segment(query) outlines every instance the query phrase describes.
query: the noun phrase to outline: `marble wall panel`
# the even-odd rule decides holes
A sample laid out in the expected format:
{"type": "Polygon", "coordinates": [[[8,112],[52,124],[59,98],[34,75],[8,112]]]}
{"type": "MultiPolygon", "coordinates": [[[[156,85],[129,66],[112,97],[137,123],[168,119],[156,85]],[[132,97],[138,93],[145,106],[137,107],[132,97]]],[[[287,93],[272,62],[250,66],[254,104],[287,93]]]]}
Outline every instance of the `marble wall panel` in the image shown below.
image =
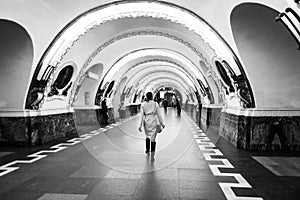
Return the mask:
{"type": "Polygon", "coordinates": [[[29,128],[29,141],[33,145],[40,145],[53,141],[54,141],[59,139],[77,137],[77,133],[75,123],[73,117],[73,113],[66,113],[62,114],[58,114],[54,115],[42,116],[32,117],[30,121],[31,121],[28,130],[29,128]]]}
{"type": "Polygon", "coordinates": [[[24,118],[12,117],[3,117],[1,118],[0,119],[0,143],[5,144],[15,144],[26,145],[28,142],[28,136],[27,131],[28,133],[28,128],[27,123],[28,125],[27,118],[23,117],[24,118]]]}
{"type": "Polygon", "coordinates": [[[226,113],[222,113],[219,134],[225,138],[239,148],[242,148],[251,151],[300,151],[300,117],[282,116],[278,117],[274,116],[261,117],[243,116],[239,116],[232,114],[226,113]]]}
{"type": "Polygon", "coordinates": [[[77,125],[84,126],[99,125],[99,122],[97,116],[97,111],[100,109],[75,109],[75,118],[74,116],[75,124],[77,125]]]}
{"type": "Polygon", "coordinates": [[[31,146],[40,145],[60,139],[67,138],[71,138],[77,136],[77,132],[75,127],[75,123],[73,119],[73,113],[63,113],[65,114],[60,114],[44,116],[26,117],[4,117],[0,118],[0,143],[4,145],[24,145],[31,146]]]}
{"type": "Polygon", "coordinates": [[[214,108],[206,107],[202,107],[201,114],[200,113],[201,118],[200,125],[202,129],[206,130],[210,127],[209,126],[219,127],[220,126],[221,114],[221,108],[214,108]]]}

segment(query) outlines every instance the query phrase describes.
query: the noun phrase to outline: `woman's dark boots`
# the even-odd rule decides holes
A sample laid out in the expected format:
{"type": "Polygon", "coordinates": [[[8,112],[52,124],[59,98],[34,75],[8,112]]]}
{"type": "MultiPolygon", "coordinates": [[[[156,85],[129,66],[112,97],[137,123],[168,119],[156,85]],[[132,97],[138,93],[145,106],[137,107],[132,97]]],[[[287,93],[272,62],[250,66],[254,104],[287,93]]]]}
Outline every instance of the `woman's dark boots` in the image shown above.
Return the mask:
{"type": "Polygon", "coordinates": [[[156,142],[151,142],[151,162],[154,162],[155,160],[155,154],[156,142]]]}
{"type": "Polygon", "coordinates": [[[155,152],[156,144],[156,142],[151,142],[151,152],[155,152]]]}
{"type": "Polygon", "coordinates": [[[150,139],[148,138],[146,138],[146,149],[145,153],[149,153],[150,147],[150,139]]]}
{"type": "MultiPolygon", "coordinates": [[[[150,149],[150,139],[148,138],[145,140],[146,144],[146,149],[145,153],[149,153],[150,149]]],[[[156,144],[156,142],[151,142],[151,152],[155,152],[156,144]]]]}

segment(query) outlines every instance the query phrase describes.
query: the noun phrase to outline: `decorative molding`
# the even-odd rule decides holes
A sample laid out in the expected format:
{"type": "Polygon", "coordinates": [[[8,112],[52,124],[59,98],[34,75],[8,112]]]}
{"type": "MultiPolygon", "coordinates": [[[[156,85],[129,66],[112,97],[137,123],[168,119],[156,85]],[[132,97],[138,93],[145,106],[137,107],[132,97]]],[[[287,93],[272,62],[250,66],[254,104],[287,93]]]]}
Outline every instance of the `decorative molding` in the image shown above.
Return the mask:
{"type": "MultiPolygon", "coordinates": [[[[161,73],[167,74],[171,74],[179,79],[180,79],[180,81],[187,85],[189,84],[183,79],[182,78],[182,77],[175,73],[170,71],[164,70],[157,70],[155,71],[149,72],[148,71],[147,76],[138,77],[137,80],[139,80],[142,84],[141,86],[145,85],[145,83],[147,80],[148,79],[152,78],[153,76],[158,74],[161,73]]],[[[128,81],[127,84],[125,85],[126,87],[129,83],[128,81]]],[[[170,77],[168,76],[167,76],[168,78],[170,77]]],[[[136,74],[138,74],[137,72],[136,74]]]]}
{"type": "MultiPolygon", "coordinates": [[[[42,59],[41,64],[41,69],[39,73],[43,72],[44,68],[50,65],[54,67],[55,72],[64,56],[68,53],[72,46],[84,35],[91,30],[106,23],[122,19],[129,19],[148,18],[161,19],[179,25],[198,36],[212,50],[216,57],[222,59],[231,58],[236,59],[231,49],[215,30],[211,27],[202,19],[194,13],[170,3],[160,2],[129,2],[121,3],[113,3],[102,6],[85,13],[72,22],[68,26],[57,38],[49,50],[42,59]],[[66,35],[69,37],[65,41],[66,35]]],[[[111,44],[121,39],[132,36],[136,36],[138,32],[133,32],[130,34],[125,34],[114,38],[103,44],[88,58],[78,76],[72,88],[69,102],[73,102],[76,92],[76,88],[80,82],[87,67],[99,52],[111,44]]],[[[179,41],[194,51],[207,66],[211,69],[210,65],[200,52],[194,47],[182,39],[169,35],[168,35],[171,39],[179,41]]],[[[50,87],[53,83],[53,71],[47,83],[44,93],[45,98],[50,91],[50,87]]],[[[39,105],[39,109],[43,108],[44,98],[39,105]]]]}
{"type": "Polygon", "coordinates": [[[68,113],[73,113],[74,111],[74,109],[72,108],[67,108],[65,109],[60,109],[42,110],[29,110],[25,109],[25,110],[12,109],[0,110],[0,117],[27,117],[44,116],[59,114],[68,113]]]}
{"type": "Polygon", "coordinates": [[[90,105],[86,106],[77,106],[71,107],[75,110],[73,111],[78,110],[93,110],[100,109],[100,106],[94,105],[90,105]]]}
{"type": "MultiPolygon", "coordinates": [[[[76,37],[73,42],[69,42],[65,50],[60,52],[59,56],[56,57],[59,59],[54,62],[56,63],[51,65],[55,67],[55,68],[49,78],[50,79],[47,84],[44,94],[45,95],[49,93],[50,87],[53,83],[54,76],[55,72],[61,61],[75,43],[77,41],[87,32],[105,23],[120,19],[127,18],[157,18],[166,20],[183,26],[193,32],[201,38],[204,39],[202,37],[187,26],[182,23],[179,23],[179,20],[171,19],[169,15],[158,13],[139,13],[141,14],[135,13],[134,14],[130,13],[120,13],[119,16],[111,16],[107,18],[95,26],[89,28],[81,34],[76,37]]],[[[208,62],[198,50],[190,44],[182,39],[181,39],[176,36],[165,33],[152,31],[142,31],[138,32],[134,32],[128,33],[115,37],[99,46],[89,57],[83,65],[82,69],[81,69],[77,78],[74,85],[74,86],[78,85],[75,83],[80,82],[85,71],[88,66],[97,55],[104,49],[114,43],[122,39],[123,39],[135,36],[146,35],[150,35],[163,36],[177,41],[185,45],[195,52],[202,61],[208,66],[211,66],[208,62]]],[[[74,97],[74,90],[72,89],[70,98],[74,97]]],[[[40,104],[40,108],[42,108],[43,100],[40,104]]],[[[211,49],[216,52],[213,48],[211,49]]],[[[207,67],[210,68],[212,67],[207,67]]]]}
{"type": "MultiPolygon", "coordinates": [[[[120,19],[127,18],[156,18],[166,20],[180,25],[186,28],[190,31],[197,35],[206,43],[208,39],[204,35],[198,27],[197,28],[175,16],[171,16],[167,14],[155,12],[139,11],[141,12],[121,12],[117,15],[107,16],[87,26],[86,29],[76,36],[73,37],[73,41],[69,41],[65,46],[64,50],[61,50],[53,61],[52,60],[45,64],[49,65],[51,63],[55,68],[54,73],[51,74],[45,90],[44,95],[48,94],[49,92],[50,85],[52,85],[53,79],[53,75],[55,72],[61,61],[75,43],[77,41],[85,34],[89,31],[105,23],[120,19]]],[[[139,32],[133,32],[131,33],[122,35],[114,38],[104,43],[94,51],[84,64],[80,72],[76,82],[80,82],[80,80],[85,72],[85,69],[93,59],[99,52],[113,43],[122,39],[127,38],[131,36],[135,36],[139,35],[139,32]]],[[[172,39],[180,42],[187,46],[191,49],[203,60],[206,65],[210,65],[207,61],[199,51],[194,47],[190,44],[186,42],[182,39],[177,38],[176,36],[172,36],[168,34],[163,34],[160,36],[166,36],[172,39]]],[[[216,49],[208,43],[211,49],[215,52],[216,56],[218,55],[216,49]]],[[[72,90],[71,97],[74,97],[74,90],[72,90]]],[[[40,108],[42,108],[43,100],[40,104],[40,108]]],[[[140,35],[143,35],[144,32],[140,32],[140,35]]],[[[147,31],[146,30],[144,34],[146,36],[147,31]]],[[[156,35],[160,35],[158,31],[156,35]]],[[[77,84],[75,82],[74,86],[77,84]]]]}
{"type": "MultiPolygon", "coordinates": [[[[170,34],[168,33],[164,33],[160,31],[135,31],[133,32],[128,32],[121,35],[119,35],[103,43],[95,50],[94,50],[86,60],[83,65],[80,71],[72,88],[70,97],[69,101],[69,105],[72,105],[73,101],[74,101],[77,89],[76,89],[80,84],[80,83],[84,77],[84,75],[87,70],[89,65],[99,53],[107,47],[118,41],[132,37],[141,36],[153,35],[156,36],[165,37],[176,41],[182,44],[187,47],[195,53],[205,65],[207,68],[212,70],[212,67],[207,60],[199,50],[195,47],[181,38],[179,38],[175,35],[170,34]]],[[[178,64],[174,62],[170,61],[167,62],[174,64],[178,66],[178,64]]]]}
{"type": "MultiPolygon", "coordinates": [[[[195,85],[200,84],[195,80],[194,81],[195,77],[192,74],[182,66],[176,62],[166,59],[149,59],[151,60],[146,60],[138,63],[128,68],[123,74],[123,76],[128,76],[125,74],[129,73],[129,71],[134,69],[136,67],[145,64],[156,62],[164,62],[172,64],[180,68],[181,69],[176,69],[184,73],[194,84],[195,85]],[[196,81],[196,83],[194,82],[196,81]]],[[[122,79],[120,78],[115,85],[116,85],[115,88],[118,88],[120,84],[122,79]]],[[[172,67],[174,66],[164,64],[164,65],[159,64],[161,65],[159,66],[167,66],[172,67]]],[[[135,73],[136,74],[143,70],[145,70],[145,68],[142,69],[135,73]]],[[[127,80],[125,84],[125,88],[128,83],[129,80],[127,80]]],[[[202,74],[205,81],[207,81],[206,80],[203,74],[202,74]]],[[[75,97],[76,99],[76,96],[75,97]]]]}
{"type": "Polygon", "coordinates": [[[231,114],[239,116],[259,117],[281,117],[288,116],[286,117],[300,116],[300,108],[290,109],[285,109],[279,110],[278,108],[274,109],[245,109],[229,108],[225,108],[225,106],[222,110],[222,112],[231,114]]]}
{"type": "MultiPolygon", "coordinates": [[[[143,61],[136,64],[127,69],[124,74],[126,76],[127,72],[128,74],[130,70],[131,70],[138,66],[149,63],[154,62],[164,62],[172,64],[180,68],[179,70],[186,74],[189,78],[194,84],[195,85],[199,85],[199,89],[200,87],[200,86],[195,76],[187,70],[182,66],[176,62],[166,59],[151,59],[149,60],[143,61]]],[[[205,76],[202,74],[204,79],[208,85],[206,78],[205,80],[205,76]]],[[[120,83],[121,79],[120,79],[117,85],[120,83]]],[[[202,73],[201,70],[200,73],[202,73]]],[[[172,67],[171,65],[170,67],[172,67]]]]}
{"type": "MultiPolygon", "coordinates": [[[[194,85],[199,84],[196,80],[196,77],[194,76],[187,70],[181,65],[176,62],[166,59],[151,59],[149,60],[145,60],[147,61],[140,62],[132,66],[125,71],[124,75],[125,75],[131,70],[138,66],[149,63],[154,62],[164,62],[172,64],[178,67],[183,71],[190,77],[192,78],[191,80],[196,84],[194,85]]],[[[205,78],[204,74],[203,77],[205,78]]]]}
{"type": "Polygon", "coordinates": [[[210,68],[207,72],[207,77],[211,77],[212,79],[215,83],[218,89],[219,97],[224,103],[225,97],[225,93],[223,92],[227,89],[226,88],[219,77],[218,79],[218,76],[217,76],[215,71],[214,71],[211,66],[210,68]]]}
{"type": "Polygon", "coordinates": [[[223,105],[211,104],[207,105],[203,104],[202,107],[203,108],[222,108],[225,106],[223,105]]]}

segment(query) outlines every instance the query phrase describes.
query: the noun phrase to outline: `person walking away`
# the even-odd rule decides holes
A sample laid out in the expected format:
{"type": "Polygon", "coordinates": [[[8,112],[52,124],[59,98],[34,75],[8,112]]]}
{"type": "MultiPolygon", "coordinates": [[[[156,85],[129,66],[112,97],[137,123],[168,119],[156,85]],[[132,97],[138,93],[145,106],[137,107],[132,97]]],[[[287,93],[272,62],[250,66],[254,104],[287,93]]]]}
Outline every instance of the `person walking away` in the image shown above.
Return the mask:
{"type": "Polygon", "coordinates": [[[181,107],[180,103],[178,99],[176,99],[177,115],[180,116],[181,114],[181,107]]]}
{"type": "Polygon", "coordinates": [[[164,99],[162,103],[164,108],[165,113],[167,113],[167,111],[168,103],[166,99],[164,99]]]}
{"type": "Polygon", "coordinates": [[[159,108],[158,103],[153,101],[153,96],[151,92],[146,93],[146,101],[142,103],[141,108],[141,114],[139,126],[138,130],[142,133],[142,126],[144,126],[144,130],[146,138],[145,140],[146,144],[146,149],[145,153],[149,154],[150,148],[150,143],[151,145],[151,152],[154,157],[156,145],[156,139],[157,133],[156,131],[158,122],[162,127],[163,128],[165,128],[165,126],[161,115],[159,111],[159,108]]]}

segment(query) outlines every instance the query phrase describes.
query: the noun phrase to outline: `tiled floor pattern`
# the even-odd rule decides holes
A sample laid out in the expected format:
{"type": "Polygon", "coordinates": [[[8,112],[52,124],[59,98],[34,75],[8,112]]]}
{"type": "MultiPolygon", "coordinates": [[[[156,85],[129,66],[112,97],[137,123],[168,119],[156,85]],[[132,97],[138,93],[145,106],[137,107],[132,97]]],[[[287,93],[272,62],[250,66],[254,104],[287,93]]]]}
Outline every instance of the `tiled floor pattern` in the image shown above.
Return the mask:
{"type": "MultiPolygon", "coordinates": [[[[167,128],[158,137],[157,151],[155,155],[155,162],[151,161],[152,156],[145,156],[143,135],[137,131],[137,118],[128,119],[124,122],[111,125],[102,129],[98,129],[82,135],[78,138],[53,146],[49,149],[30,154],[31,157],[2,165],[6,167],[0,173],[11,170],[0,177],[0,200],[7,200],[53,200],[68,200],[130,199],[136,200],[151,199],[204,199],[208,200],[239,199],[249,200],[254,199],[292,199],[283,197],[291,197],[292,188],[296,191],[298,181],[292,178],[284,182],[279,180],[266,170],[259,163],[246,153],[240,151],[220,138],[215,140],[209,133],[203,133],[183,111],[181,118],[176,117],[176,112],[171,110],[165,117],[167,128]],[[280,192],[276,197],[276,187],[280,192]],[[286,187],[291,189],[285,191],[286,187]]],[[[262,162],[271,165],[275,163],[282,164],[278,159],[274,158],[273,162],[269,162],[261,158],[257,158],[262,162]]],[[[5,155],[10,156],[11,153],[3,153],[2,157],[6,159],[5,155]]]]}
{"type": "MultiPolygon", "coordinates": [[[[22,164],[14,163],[14,167],[21,167],[12,173],[8,173],[0,178],[0,200],[15,199],[40,199],[45,200],[54,199],[58,200],[81,199],[158,199],[225,199],[218,185],[218,181],[209,170],[207,163],[204,159],[199,157],[199,151],[191,134],[183,118],[171,118],[166,120],[167,127],[163,134],[159,136],[159,143],[155,157],[155,162],[151,161],[151,156],[145,156],[144,152],[144,139],[138,144],[135,139],[141,137],[141,133],[136,131],[136,120],[131,120],[121,126],[123,127],[112,128],[103,134],[97,134],[98,132],[89,133],[94,135],[91,140],[81,138],[86,138],[91,135],[86,134],[81,137],[79,145],[71,145],[69,146],[59,145],[54,146],[62,149],[54,154],[40,151],[31,155],[38,156],[39,160],[33,163],[30,157],[31,164],[22,164]],[[111,163],[99,162],[99,155],[107,157],[111,163]],[[49,156],[42,157],[45,153],[49,156]],[[117,146],[123,150],[115,148],[117,146]]],[[[72,140],[71,143],[78,140],[72,140]]],[[[170,112],[169,115],[174,114],[170,112]]]]}
{"type": "Polygon", "coordinates": [[[100,130],[83,135],[79,138],[53,146],[51,150],[44,150],[33,153],[27,159],[21,159],[4,165],[6,171],[12,168],[16,171],[7,173],[0,178],[0,200],[20,199],[45,200],[54,199],[58,200],[81,199],[161,199],[226,199],[218,185],[218,181],[210,171],[206,161],[199,155],[199,151],[191,133],[186,125],[185,117],[176,118],[173,112],[169,112],[166,121],[167,127],[159,137],[155,162],[151,161],[152,156],[144,156],[144,139],[140,141],[141,133],[136,131],[136,120],[128,120],[120,126],[111,126],[104,134],[100,134],[100,130]],[[111,163],[106,164],[106,156],[111,163]]]}
{"type": "MultiPolygon", "coordinates": [[[[299,172],[297,168],[293,167],[297,166],[296,162],[300,156],[298,152],[250,152],[244,151],[235,147],[228,141],[221,137],[214,143],[217,147],[235,168],[233,169],[222,169],[222,172],[239,173],[247,180],[253,189],[233,188],[234,191],[237,196],[253,196],[262,197],[266,200],[282,200],[297,199],[300,194],[300,178],[296,176],[299,172]],[[282,172],[280,176],[278,176],[267,168],[267,164],[271,164],[272,160],[277,163],[276,169],[292,168],[294,169],[292,170],[282,172]],[[264,160],[264,164],[257,161],[259,160],[264,160]],[[281,156],[281,159],[276,158],[281,156]]],[[[212,134],[219,131],[219,127],[215,126],[216,127],[211,126],[205,133],[211,138],[212,134]]]]}
{"type": "Polygon", "coordinates": [[[300,177],[300,158],[298,157],[277,157],[279,156],[273,157],[257,156],[253,156],[253,158],[263,165],[266,168],[276,175],[279,176],[296,177],[300,177]]]}
{"type": "Polygon", "coordinates": [[[248,197],[236,196],[233,190],[233,188],[252,188],[252,187],[241,174],[237,173],[222,173],[220,170],[223,168],[234,168],[234,166],[225,158],[218,158],[223,155],[219,149],[217,149],[215,145],[207,136],[194,122],[190,120],[191,126],[192,124],[191,130],[194,134],[194,137],[201,151],[204,151],[203,155],[204,155],[206,161],[210,162],[209,166],[212,172],[215,176],[234,177],[237,182],[238,183],[227,183],[223,182],[219,183],[220,186],[223,192],[228,200],[234,200],[238,199],[249,200],[261,200],[264,198],[258,197],[248,197]],[[210,164],[213,163],[215,164],[210,164]]]}
{"type": "MultiPolygon", "coordinates": [[[[72,146],[76,144],[80,143],[84,140],[90,139],[92,137],[100,134],[107,131],[108,130],[118,126],[132,119],[137,117],[138,116],[134,116],[113,124],[111,124],[103,128],[99,128],[98,130],[91,131],[90,133],[81,135],[80,137],[71,139],[64,143],[61,143],[53,146],[48,150],[42,150],[27,156],[28,158],[32,158],[33,159],[25,160],[16,160],[12,162],[10,162],[4,165],[0,166],[0,177],[19,169],[20,168],[14,165],[21,164],[30,164],[35,162],[43,158],[47,157],[48,152],[49,153],[56,153],[65,149],[69,146],[72,146]]],[[[3,156],[11,154],[13,152],[1,152],[0,157],[3,156]]]]}

